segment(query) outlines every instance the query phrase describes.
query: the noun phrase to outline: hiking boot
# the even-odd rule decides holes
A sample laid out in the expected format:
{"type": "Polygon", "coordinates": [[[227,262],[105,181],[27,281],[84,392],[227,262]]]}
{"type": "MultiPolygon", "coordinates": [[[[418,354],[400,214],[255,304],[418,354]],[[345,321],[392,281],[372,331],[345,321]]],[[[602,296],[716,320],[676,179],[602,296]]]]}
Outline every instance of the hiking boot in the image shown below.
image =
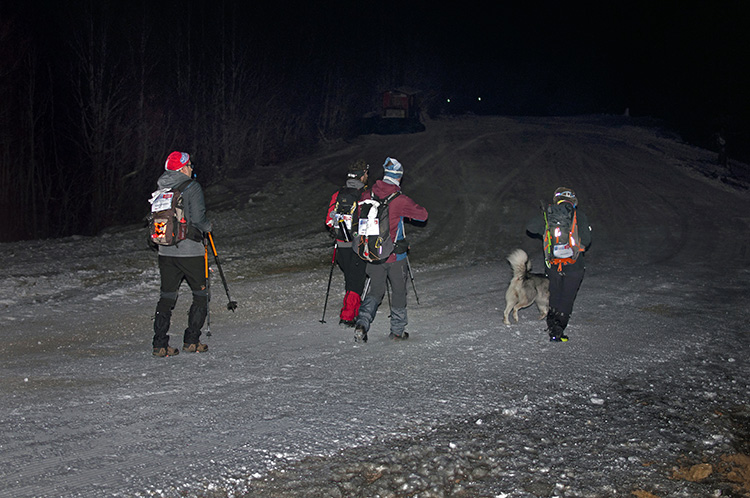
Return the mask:
{"type": "Polygon", "coordinates": [[[389,335],[389,339],[396,341],[408,340],[409,336],[408,332],[403,332],[403,334],[401,335],[397,335],[391,332],[389,335]]]}
{"type": "Polygon", "coordinates": [[[550,342],[566,342],[568,341],[568,337],[563,334],[559,334],[561,335],[550,335],[550,342]]]}
{"type": "Polygon", "coordinates": [[[188,344],[184,343],[183,346],[183,351],[193,353],[198,353],[205,352],[209,349],[207,345],[202,343],[188,344]]]}
{"type": "Polygon", "coordinates": [[[159,357],[176,356],[179,352],[178,348],[173,348],[169,346],[159,348],[153,348],[153,356],[159,357]]]}
{"type": "Polygon", "coordinates": [[[361,342],[366,343],[368,338],[367,337],[367,332],[363,326],[358,324],[355,328],[355,332],[354,336],[355,342],[361,342]]]}
{"type": "Polygon", "coordinates": [[[340,326],[353,327],[355,326],[355,321],[353,320],[348,320],[340,319],[339,324],[340,326]]]}

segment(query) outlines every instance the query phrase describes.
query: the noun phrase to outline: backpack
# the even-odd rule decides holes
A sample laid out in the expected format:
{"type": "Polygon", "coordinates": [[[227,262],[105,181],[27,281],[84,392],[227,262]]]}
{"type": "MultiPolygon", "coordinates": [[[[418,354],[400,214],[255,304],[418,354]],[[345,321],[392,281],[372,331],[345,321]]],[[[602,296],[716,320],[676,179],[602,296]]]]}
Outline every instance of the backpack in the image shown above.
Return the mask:
{"type": "Polygon", "coordinates": [[[173,188],[166,188],[155,191],[149,201],[151,205],[151,211],[147,218],[149,229],[149,242],[158,246],[173,246],[188,237],[189,226],[184,216],[183,199],[182,194],[193,181],[188,180],[173,188]]]}
{"type": "Polygon", "coordinates": [[[545,227],[544,240],[544,246],[545,262],[548,268],[552,265],[557,265],[559,270],[563,265],[574,263],[577,259],[580,252],[584,251],[579,242],[576,208],[570,202],[562,202],[558,204],[551,204],[544,208],[545,227]]]}
{"type": "Polygon", "coordinates": [[[357,212],[358,202],[361,196],[363,189],[358,189],[351,187],[344,187],[339,190],[334,211],[338,220],[336,231],[336,239],[348,242],[352,241],[357,232],[352,233],[352,227],[358,227],[358,219],[357,212]]]}
{"type": "Polygon", "coordinates": [[[371,198],[360,202],[360,210],[356,249],[359,256],[364,260],[372,263],[385,261],[390,256],[394,249],[394,242],[390,237],[389,216],[389,203],[402,192],[398,191],[393,193],[384,199],[379,199],[373,193],[371,198]]]}

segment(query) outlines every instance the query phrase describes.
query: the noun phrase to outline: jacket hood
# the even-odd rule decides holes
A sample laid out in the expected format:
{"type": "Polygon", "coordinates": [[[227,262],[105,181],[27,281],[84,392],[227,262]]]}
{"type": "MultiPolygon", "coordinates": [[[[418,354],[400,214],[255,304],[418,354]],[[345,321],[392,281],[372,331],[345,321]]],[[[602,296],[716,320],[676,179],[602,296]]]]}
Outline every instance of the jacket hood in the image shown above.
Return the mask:
{"type": "Polygon", "coordinates": [[[181,184],[190,179],[189,177],[179,171],[173,171],[169,170],[164,172],[157,181],[157,184],[160,189],[167,188],[173,188],[181,184]]]}
{"type": "Polygon", "coordinates": [[[379,198],[382,199],[395,192],[400,190],[400,186],[385,182],[383,180],[379,180],[372,186],[372,193],[379,198]]]}
{"type": "Polygon", "coordinates": [[[359,179],[351,179],[351,178],[346,180],[346,182],[345,186],[350,188],[361,189],[365,186],[359,179]]]}

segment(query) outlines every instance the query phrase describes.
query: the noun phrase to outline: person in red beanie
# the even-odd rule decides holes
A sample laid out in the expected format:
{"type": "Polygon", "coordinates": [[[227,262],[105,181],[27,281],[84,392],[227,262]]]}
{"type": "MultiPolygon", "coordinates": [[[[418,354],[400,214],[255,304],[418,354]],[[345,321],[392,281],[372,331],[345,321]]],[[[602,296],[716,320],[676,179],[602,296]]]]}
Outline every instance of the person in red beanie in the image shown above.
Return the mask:
{"type": "Polygon", "coordinates": [[[205,272],[205,258],[204,235],[211,230],[211,223],[207,218],[203,191],[200,185],[193,177],[193,167],[189,153],[176,151],[169,154],[165,163],[165,171],[157,181],[158,189],[169,189],[182,185],[182,194],[185,217],[189,226],[187,238],[172,246],[159,246],[160,295],[154,318],[153,355],[159,357],[173,356],[179,353],[178,349],[169,346],[169,337],[167,333],[170,326],[172,312],[177,302],[178,290],[183,279],[187,282],[192,292],[193,299],[188,316],[188,325],[183,334],[183,352],[206,352],[209,346],[200,342],[201,329],[205,322],[208,311],[208,293],[205,272]]]}

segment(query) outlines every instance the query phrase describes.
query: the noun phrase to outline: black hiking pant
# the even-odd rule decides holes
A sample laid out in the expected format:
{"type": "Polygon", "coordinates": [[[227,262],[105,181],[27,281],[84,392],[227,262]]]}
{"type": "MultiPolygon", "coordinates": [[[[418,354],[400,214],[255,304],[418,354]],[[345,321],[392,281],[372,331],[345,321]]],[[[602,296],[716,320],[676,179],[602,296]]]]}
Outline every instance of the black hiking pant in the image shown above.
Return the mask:
{"type": "Polygon", "coordinates": [[[154,329],[153,348],[167,347],[169,340],[168,331],[170,326],[171,316],[177,301],[179,288],[183,280],[187,282],[192,292],[193,300],[188,315],[188,323],[183,336],[183,344],[197,344],[208,312],[208,293],[205,272],[205,257],[173,257],[160,255],[158,260],[161,279],[160,292],[160,298],[157,304],[154,322],[154,329]]]}
{"type": "Polygon", "coordinates": [[[578,262],[572,265],[563,265],[560,271],[558,271],[556,265],[546,269],[546,273],[549,279],[550,284],[549,288],[550,292],[550,296],[549,305],[550,309],[564,314],[565,318],[565,325],[572,312],[576,297],[584,276],[584,268],[582,260],[578,262]]]}
{"type": "Polygon", "coordinates": [[[337,248],[336,261],[344,274],[345,282],[345,291],[350,292],[354,292],[361,296],[366,280],[366,271],[367,263],[359,257],[357,253],[351,248],[350,243],[341,242],[344,244],[350,244],[337,248]]]}

